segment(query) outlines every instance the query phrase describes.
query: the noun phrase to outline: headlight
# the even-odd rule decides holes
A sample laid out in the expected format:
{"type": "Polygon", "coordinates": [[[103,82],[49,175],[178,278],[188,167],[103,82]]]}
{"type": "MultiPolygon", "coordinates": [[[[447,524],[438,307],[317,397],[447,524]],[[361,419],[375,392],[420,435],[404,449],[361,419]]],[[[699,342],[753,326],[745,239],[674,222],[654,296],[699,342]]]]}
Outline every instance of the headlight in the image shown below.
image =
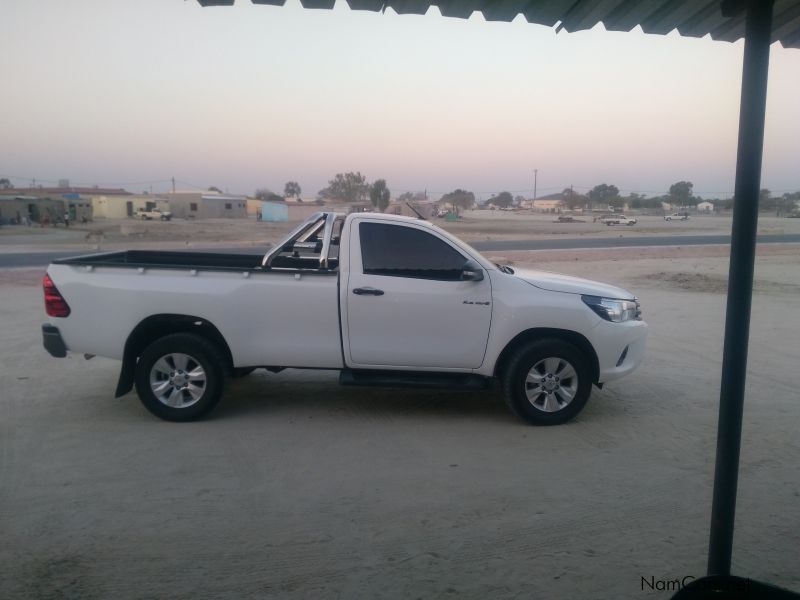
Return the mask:
{"type": "Polygon", "coordinates": [[[639,302],[635,299],[631,300],[625,300],[605,298],[597,296],[583,295],[581,297],[584,303],[603,319],[613,322],[622,322],[632,320],[641,320],[641,314],[639,302]]]}

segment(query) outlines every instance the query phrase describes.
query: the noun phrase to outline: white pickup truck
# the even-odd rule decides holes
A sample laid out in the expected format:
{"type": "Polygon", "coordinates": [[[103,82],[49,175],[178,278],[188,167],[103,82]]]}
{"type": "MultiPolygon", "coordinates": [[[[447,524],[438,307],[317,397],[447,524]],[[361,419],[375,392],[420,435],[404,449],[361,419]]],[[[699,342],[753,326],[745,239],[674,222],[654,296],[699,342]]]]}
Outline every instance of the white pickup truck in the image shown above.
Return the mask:
{"type": "Polygon", "coordinates": [[[337,370],[344,385],[484,387],[499,378],[510,410],[532,424],[558,424],[573,418],[584,406],[593,387],[631,373],[642,360],[647,330],[636,297],[623,289],[574,277],[493,264],[469,246],[425,220],[372,213],[340,214],[317,212],[264,256],[158,251],[115,252],[58,260],[49,266],[43,282],[48,323],[43,326],[44,347],[57,358],[72,352],[109,357],[123,361],[116,396],[125,395],[134,385],[143,404],[158,417],[176,421],[194,420],[211,410],[221,397],[227,376],[242,376],[259,367],[275,372],[290,367],[337,370]]]}
{"type": "Polygon", "coordinates": [[[632,226],[636,224],[637,220],[634,218],[628,217],[622,214],[603,215],[599,220],[603,223],[609,226],[616,225],[623,225],[632,226]]]}
{"type": "Polygon", "coordinates": [[[164,221],[169,221],[172,217],[172,213],[168,211],[163,211],[156,208],[149,209],[145,208],[140,208],[135,212],[135,217],[141,220],[152,220],[156,219],[164,221]]]}

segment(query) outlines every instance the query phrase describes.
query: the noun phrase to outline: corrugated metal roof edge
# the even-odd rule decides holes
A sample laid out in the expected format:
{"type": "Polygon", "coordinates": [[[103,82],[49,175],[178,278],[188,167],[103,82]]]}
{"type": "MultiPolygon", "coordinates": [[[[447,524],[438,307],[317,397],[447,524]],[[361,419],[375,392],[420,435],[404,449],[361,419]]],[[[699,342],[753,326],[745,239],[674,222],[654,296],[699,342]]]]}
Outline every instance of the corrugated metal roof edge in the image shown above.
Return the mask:
{"type": "MultiPolygon", "coordinates": [[[[722,15],[719,0],[696,4],[690,17],[683,16],[684,5],[666,0],[620,0],[606,4],[603,11],[595,3],[578,0],[556,0],[549,3],[537,3],[526,0],[507,0],[499,5],[488,0],[473,0],[469,2],[454,0],[435,2],[427,0],[345,0],[351,9],[380,12],[390,8],[398,14],[425,14],[435,5],[442,15],[451,18],[468,18],[475,12],[481,13],[487,21],[509,22],[522,15],[528,22],[571,32],[590,29],[600,23],[609,31],[630,31],[639,25],[645,33],[663,35],[676,31],[684,37],[702,38],[708,35],[716,41],[734,42],[744,37],[744,21],[741,15],[726,17],[722,15]],[[647,15],[640,18],[625,18],[635,14],[634,8],[647,15]]],[[[800,49],[800,0],[776,0],[773,27],[773,42],[778,42],[785,48],[800,49]]],[[[300,0],[302,7],[310,9],[333,9],[336,0],[300,0]]],[[[202,7],[221,6],[232,6],[235,0],[197,0],[202,7]]],[[[251,0],[252,4],[283,6],[286,0],[251,0]]]]}

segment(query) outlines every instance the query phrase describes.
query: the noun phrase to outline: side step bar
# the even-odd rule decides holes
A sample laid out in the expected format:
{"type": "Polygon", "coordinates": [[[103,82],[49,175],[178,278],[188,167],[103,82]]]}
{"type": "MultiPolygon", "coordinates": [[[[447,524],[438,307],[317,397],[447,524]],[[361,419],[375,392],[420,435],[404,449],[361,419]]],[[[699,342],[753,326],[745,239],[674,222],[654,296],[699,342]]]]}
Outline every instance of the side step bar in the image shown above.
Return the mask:
{"type": "Polygon", "coordinates": [[[456,373],[424,372],[365,370],[357,370],[345,369],[340,372],[339,383],[346,386],[367,386],[413,388],[464,389],[476,390],[490,388],[493,379],[472,374],[456,373]]]}

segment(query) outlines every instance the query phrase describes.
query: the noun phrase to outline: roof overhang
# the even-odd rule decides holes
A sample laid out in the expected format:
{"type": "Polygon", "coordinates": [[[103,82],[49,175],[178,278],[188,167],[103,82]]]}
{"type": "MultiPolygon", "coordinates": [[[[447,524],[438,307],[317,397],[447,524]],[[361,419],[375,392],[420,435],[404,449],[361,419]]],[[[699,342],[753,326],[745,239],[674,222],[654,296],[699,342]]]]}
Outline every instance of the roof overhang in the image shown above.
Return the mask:
{"type": "MultiPolygon", "coordinates": [[[[475,12],[480,12],[486,20],[511,22],[520,14],[529,22],[557,28],[570,32],[591,29],[601,22],[608,31],[630,31],[638,26],[646,33],[663,35],[676,30],[683,36],[700,38],[708,35],[715,40],[733,42],[743,38],[745,31],[744,0],[437,0],[345,0],[351,9],[382,12],[389,8],[399,14],[425,14],[433,6],[437,7],[443,16],[467,19],[475,12]]],[[[781,43],[784,47],[800,48],[800,0],[776,0],[774,4],[772,31],[772,41],[781,43]]],[[[302,7],[310,9],[333,9],[336,0],[300,0],[302,7]]],[[[232,6],[235,0],[197,0],[201,6],[232,6]]],[[[250,0],[253,4],[283,6],[286,0],[250,0]]]]}

